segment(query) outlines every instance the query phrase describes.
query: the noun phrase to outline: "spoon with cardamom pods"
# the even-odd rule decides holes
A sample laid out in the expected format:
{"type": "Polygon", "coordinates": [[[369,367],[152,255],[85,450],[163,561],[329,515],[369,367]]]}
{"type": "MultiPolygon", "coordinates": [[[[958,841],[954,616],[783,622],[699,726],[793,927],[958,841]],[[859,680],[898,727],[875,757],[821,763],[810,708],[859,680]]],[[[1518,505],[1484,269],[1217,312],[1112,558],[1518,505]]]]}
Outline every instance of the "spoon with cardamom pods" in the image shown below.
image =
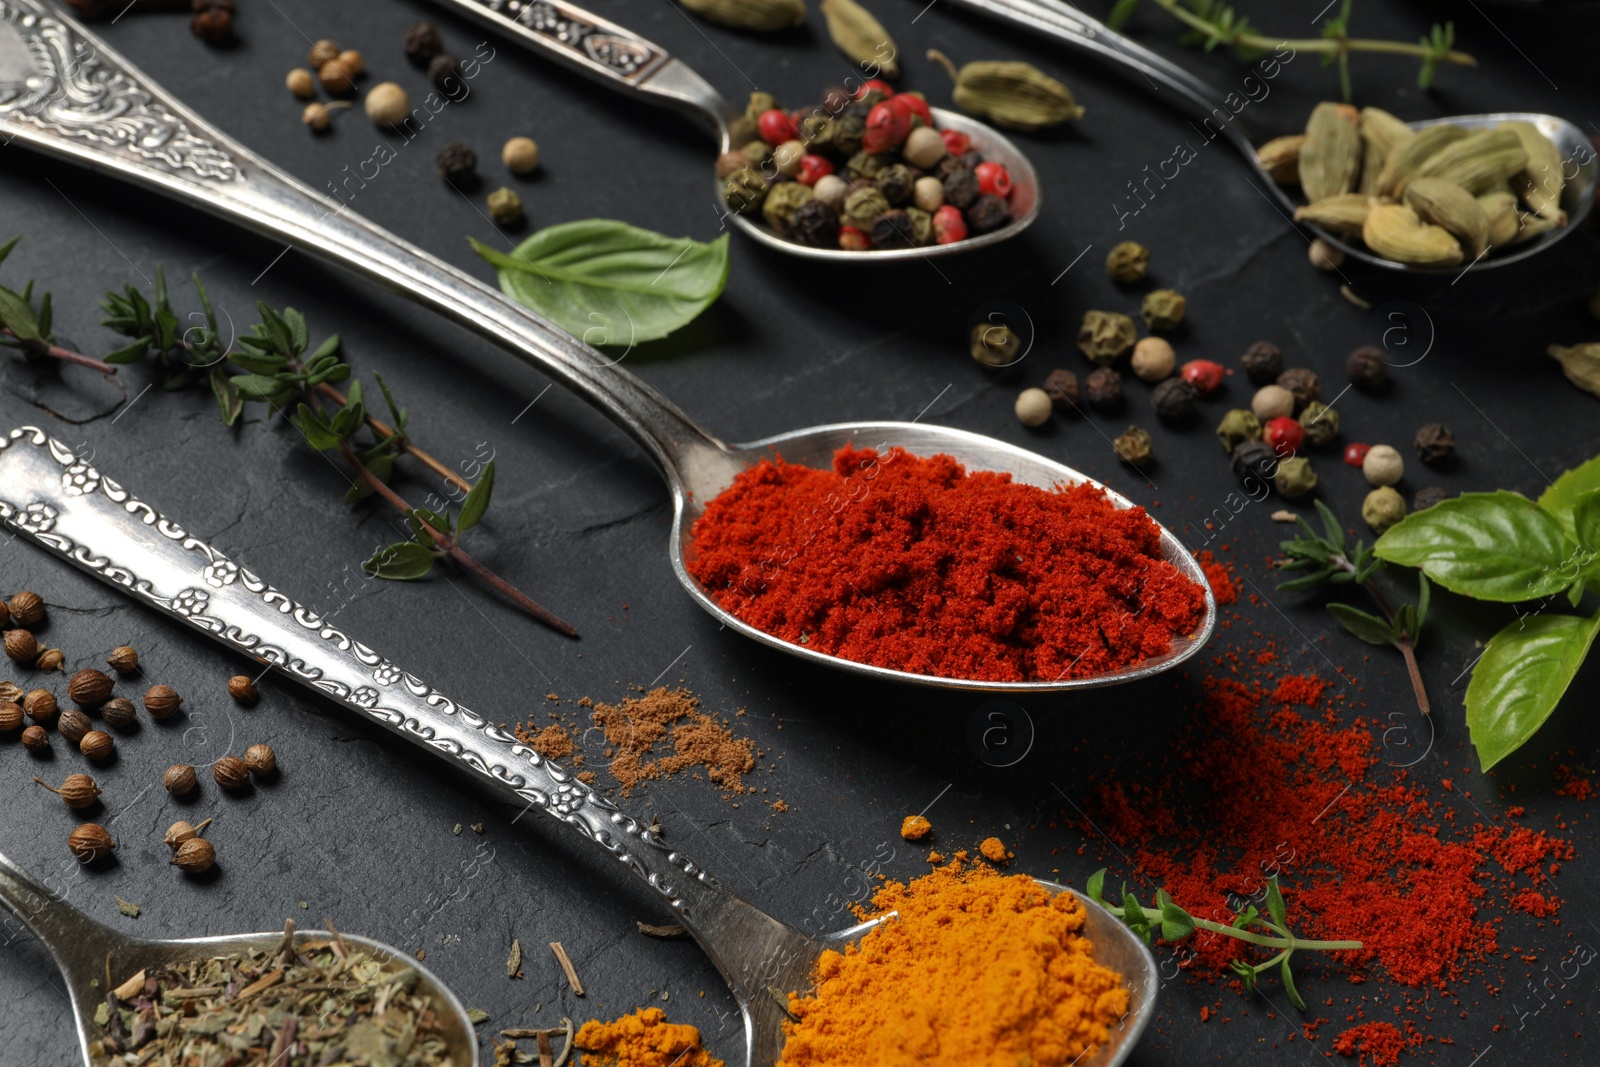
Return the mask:
{"type": "MultiPolygon", "coordinates": [[[[1009,187],[993,214],[943,205],[959,213],[961,238],[935,237],[938,220],[914,227],[913,234],[860,249],[839,247],[837,222],[824,224],[818,233],[796,225],[781,234],[771,223],[779,214],[775,198],[804,187],[778,176],[801,164],[800,146],[828,142],[854,101],[838,95],[813,108],[804,119],[788,118],[794,138],[774,146],[773,157],[714,179],[715,205],[743,232],[772,248],[804,258],[843,261],[894,261],[960,253],[987,247],[1016,236],[1033,222],[1041,209],[1037,172],[1026,155],[1010,140],[982,121],[950,111],[921,105],[936,131],[964,136],[975,154],[1004,168],[1009,187]]],[[[708,123],[718,141],[721,158],[759,138],[756,123],[678,58],[623,27],[564,0],[434,0],[438,4],[493,29],[617,91],[689,114],[708,123]]],[[[885,205],[863,205],[856,213],[883,223],[878,230],[894,235],[885,205]]],[[[928,167],[945,153],[938,139],[924,138],[932,153],[928,167]]]]}
{"type": "Polygon", "coordinates": [[[480,1065],[477,1037],[465,1008],[451,991],[407,952],[352,934],[296,932],[291,921],[281,931],[168,940],[134,939],[99,923],[66,902],[63,896],[0,853],[0,903],[44,945],[63,974],[86,1067],[121,1067],[137,1063],[220,1062],[227,1056],[262,1063],[399,1063],[461,1067],[480,1065]],[[223,1048],[210,1038],[238,1018],[247,1003],[250,1011],[285,1016],[275,1029],[264,1029],[252,1049],[223,1048]],[[356,1052],[355,1041],[376,1036],[383,1059],[356,1052]],[[336,1019],[327,1018],[321,1008],[331,994],[340,1004],[336,1019]],[[386,1010],[382,1028],[366,1020],[379,1002],[386,1010]],[[186,1026],[173,1027],[173,1016],[182,1012],[186,1026]]]}
{"type": "MultiPolygon", "coordinates": [[[[393,733],[525,811],[537,810],[575,846],[606,854],[639,879],[653,903],[689,932],[722,974],[741,1010],[745,1055],[721,1057],[742,1067],[773,1067],[784,1047],[787,994],[810,989],[821,954],[858,940],[871,924],[817,937],[777,918],[737,895],[667,840],[660,828],[628,814],[566,768],[549,760],[496,723],[506,714],[481,715],[458,703],[185,529],[182,525],[33,426],[0,433],[0,525],[173,622],[192,628],[286,680],[393,733]]],[[[1125,1061],[1153,1015],[1160,982],[1155,960],[1141,937],[1087,894],[1079,894],[1096,960],[1121,974],[1130,994],[1128,1014],[1103,1045],[1081,1060],[1081,1067],[1112,1067],[1125,1061]]],[[[12,887],[7,899],[55,950],[72,979],[80,1022],[91,1018],[102,992],[88,983],[99,975],[107,939],[116,936],[46,899],[49,892],[0,862],[0,887],[12,887]]],[[[1042,881],[1052,893],[1063,887],[1042,881]]]]}
{"type": "MultiPolygon", "coordinates": [[[[1256,61],[1237,91],[1224,94],[1166,58],[1120,34],[1063,0],[950,0],[956,4],[1027,29],[1138,71],[1158,94],[1175,93],[1180,104],[1199,118],[1200,150],[1220,135],[1250,161],[1263,180],[1256,190],[1288,217],[1325,242],[1328,250],[1313,250],[1325,265],[1350,258],[1379,269],[1413,273],[1458,273],[1506,266],[1529,259],[1576,229],[1593,208],[1600,171],[1596,150],[1582,130],[1558,116],[1523,112],[1465,115],[1406,123],[1378,109],[1324,103],[1314,111],[1305,133],[1256,142],[1239,116],[1256,100],[1266,98],[1271,82],[1295,54],[1272,53],[1256,61]],[[1296,201],[1285,186],[1300,186],[1307,202],[1296,201]]],[[[1181,145],[1172,175],[1194,160],[1196,148],[1181,145]]]]}

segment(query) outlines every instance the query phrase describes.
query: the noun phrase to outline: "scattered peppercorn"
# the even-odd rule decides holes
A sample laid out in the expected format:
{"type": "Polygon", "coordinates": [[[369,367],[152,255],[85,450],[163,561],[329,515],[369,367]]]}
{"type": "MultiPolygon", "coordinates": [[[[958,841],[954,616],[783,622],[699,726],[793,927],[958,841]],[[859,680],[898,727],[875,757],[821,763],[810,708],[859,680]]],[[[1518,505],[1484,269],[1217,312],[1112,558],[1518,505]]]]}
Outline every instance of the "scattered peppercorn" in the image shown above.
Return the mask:
{"type": "Polygon", "coordinates": [[[1114,246],[1108,255],[1106,262],[1108,273],[1113,280],[1122,284],[1135,284],[1146,276],[1150,253],[1147,248],[1135,242],[1125,241],[1114,246]]]}
{"type": "Polygon", "coordinates": [[[168,767],[163,775],[162,782],[164,788],[171,794],[175,796],[180,796],[188,794],[196,788],[197,781],[195,768],[188,764],[175,764],[168,767]]]}
{"type": "Polygon", "coordinates": [[[289,71],[285,79],[286,86],[293,95],[302,99],[311,99],[316,93],[316,81],[315,76],[311,71],[304,68],[297,68],[289,71]]]}
{"type": "Polygon", "coordinates": [[[1086,394],[1089,404],[1098,410],[1109,412],[1120,410],[1123,404],[1123,387],[1121,374],[1111,367],[1100,367],[1088,375],[1086,382],[1086,394]]]}
{"type": "Polygon", "coordinates": [[[813,198],[800,206],[791,218],[790,227],[791,236],[800,243],[812,247],[836,247],[838,242],[839,218],[836,210],[820,200],[813,198]]]}
{"type": "Polygon", "coordinates": [[[1011,327],[1002,323],[984,322],[971,327],[969,351],[973,359],[985,367],[994,368],[1006,367],[1017,360],[1021,347],[1021,339],[1011,327]]]}
{"type": "Polygon", "coordinates": [[[477,158],[474,152],[462,142],[450,142],[436,155],[436,164],[439,174],[450,184],[459,188],[471,188],[477,184],[478,176],[476,172],[477,158]]]}
{"type": "Polygon", "coordinates": [[[1372,445],[1361,442],[1353,442],[1345,447],[1343,454],[1343,460],[1346,465],[1360,469],[1372,445]]]}
{"type": "Polygon", "coordinates": [[[1153,454],[1153,441],[1149,433],[1136,425],[1130,425],[1126,431],[1117,437],[1113,443],[1116,454],[1120,460],[1134,466],[1149,461],[1153,454]]]}
{"type": "Polygon", "coordinates": [[[540,155],[537,143],[531,138],[524,136],[518,136],[509,139],[502,148],[502,162],[512,173],[520,176],[530,174],[539,167],[540,155]]]}
{"type": "Polygon", "coordinates": [[[444,50],[443,40],[439,31],[433,24],[426,21],[419,21],[410,27],[404,38],[404,53],[413,65],[423,68],[444,50]]]}
{"type": "Polygon", "coordinates": [[[119,646],[111,650],[107,659],[108,665],[118,672],[124,674],[131,673],[138,668],[139,659],[136,650],[128,646],[119,646]]]}
{"type": "Polygon", "coordinates": [[[82,862],[91,863],[108,856],[118,847],[104,827],[93,823],[83,823],[74,828],[69,835],[68,846],[70,853],[82,862]]]}
{"type": "Polygon", "coordinates": [[[410,115],[409,97],[401,86],[393,82],[383,82],[373,86],[364,99],[364,108],[368,117],[376,124],[393,126],[404,122],[410,115]]]}
{"type": "Polygon", "coordinates": [[[1281,416],[1267,421],[1263,424],[1262,440],[1272,447],[1281,456],[1287,456],[1296,452],[1304,441],[1305,431],[1295,419],[1287,416],[1281,416]]]}
{"type": "Polygon", "coordinates": [[[1170,343],[1161,337],[1149,336],[1137,341],[1133,349],[1130,366],[1134,374],[1142,380],[1153,383],[1162,381],[1172,375],[1175,367],[1175,353],[1170,343]]]}
{"type": "Polygon", "coordinates": [[[18,663],[32,663],[38,655],[38,646],[33,634],[29,630],[17,628],[5,631],[3,641],[4,650],[7,657],[18,663]]]}
{"type": "Polygon", "coordinates": [[[1070,370],[1059,368],[1048,373],[1043,386],[1044,390],[1049,396],[1056,410],[1064,414],[1075,414],[1080,412],[1079,405],[1081,396],[1079,383],[1076,375],[1070,370]]]}
{"type": "Polygon", "coordinates": [[[147,690],[144,699],[145,710],[153,719],[165,719],[174,714],[182,703],[182,697],[171,687],[164,685],[156,685],[147,690]]]}
{"type": "Polygon", "coordinates": [[[1019,422],[1026,426],[1036,428],[1044,425],[1051,417],[1053,406],[1050,394],[1041,388],[1026,388],[1019,393],[1014,403],[1014,413],[1019,422]]]}
{"type": "Polygon", "coordinates": [[[82,736],[78,743],[79,750],[87,758],[92,761],[99,762],[108,759],[114,754],[115,746],[113,738],[102,730],[91,730],[82,736]]]}
{"type": "Polygon", "coordinates": [[[28,692],[24,698],[23,706],[29,718],[45,726],[55,723],[58,713],[58,702],[53,693],[43,689],[35,689],[28,692]]]}
{"type": "Polygon", "coordinates": [[[230,697],[238,703],[247,705],[255,702],[258,698],[258,691],[252,680],[247,676],[240,675],[231,677],[227,684],[227,690],[230,697]]]}
{"type": "Polygon", "coordinates": [[[57,731],[66,739],[75,744],[80,743],[83,737],[93,730],[93,725],[85,713],[79,710],[70,708],[61,712],[56,723],[57,731]]]}
{"type": "Polygon", "coordinates": [[[1146,294],[1141,305],[1141,314],[1148,328],[1153,329],[1171,330],[1177,328],[1183,320],[1186,309],[1186,300],[1182,295],[1171,289],[1159,289],[1146,294]]]}
{"type": "Polygon", "coordinates": [[[43,786],[51,792],[57,794],[70,809],[79,810],[93,806],[100,795],[101,791],[92,777],[82,774],[70,774],[64,781],[60,788],[52,787],[35,776],[35,782],[43,786]]]}
{"type": "Polygon", "coordinates": [[[1414,439],[1414,446],[1419,459],[1425,464],[1437,466],[1446,464],[1454,458],[1456,444],[1453,432],[1447,427],[1438,423],[1429,423],[1418,429],[1414,439]]]}
{"type": "Polygon", "coordinates": [[[314,69],[318,69],[322,66],[337,59],[340,53],[340,49],[336,42],[330,39],[321,39],[314,43],[308,54],[308,65],[314,69]]]}
{"type": "Polygon", "coordinates": [[[912,129],[901,148],[902,153],[909,163],[919,168],[926,169],[935,165],[947,154],[948,150],[938,130],[925,126],[912,129]]]}
{"type": "MultiPolygon", "coordinates": [[[[233,34],[232,20],[233,14],[231,0],[208,0],[205,7],[197,9],[191,20],[191,33],[208,45],[219,46],[231,41],[233,34]]],[[[206,0],[196,0],[196,7],[206,0]]]]}
{"type": "Polygon", "coordinates": [[[1259,442],[1262,430],[1262,424],[1252,411],[1245,409],[1233,409],[1227,412],[1217,427],[1216,434],[1224,450],[1231,455],[1240,444],[1250,441],[1259,442]]]}
{"type": "Polygon", "coordinates": [[[1279,347],[1269,341],[1261,340],[1251,344],[1242,355],[1241,364],[1248,377],[1255,383],[1259,385],[1274,383],[1283,369],[1283,356],[1279,347]]]}
{"type": "Polygon", "coordinates": [[[1361,346],[1352,351],[1346,361],[1346,373],[1353,384],[1358,388],[1368,392],[1377,392],[1387,383],[1389,366],[1386,353],[1380,348],[1373,346],[1361,346]]]}
{"type": "Polygon", "coordinates": [[[68,696],[82,708],[92,709],[100,706],[112,696],[112,680],[103,672],[92,668],[79,671],[72,675],[68,685],[68,696]]]}
{"type": "Polygon", "coordinates": [[[1191,385],[1198,396],[1210,396],[1221,388],[1225,374],[1225,369],[1215,361],[1203,359],[1189,360],[1182,367],[1181,374],[1184,381],[1191,385]]]}
{"type": "Polygon", "coordinates": [[[1390,486],[1382,485],[1369,492],[1364,500],[1361,511],[1363,519],[1375,533],[1381,534],[1404,518],[1406,511],[1405,501],[1401,494],[1390,486]]]}
{"type": "Polygon", "coordinates": [[[1089,361],[1100,366],[1108,366],[1129,352],[1137,341],[1137,329],[1129,316],[1120,313],[1098,310],[1090,310],[1085,313],[1077,336],[1077,345],[1089,361]]]}
{"type": "Polygon", "coordinates": [[[252,773],[258,776],[264,776],[272,774],[276,768],[276,758],[274,750],[268,745],[263,743],[257,743],[248,747],[244,756],[243,761],[247,769],[252,773]]]}
{"type": "Polygon", "coordinates": [[[1311,468],[1309,460],[1301,456],[1295,456],[1282,460],[1278,465],[1273,477],[1274,486],[1280,494],[1289,499],[1296,499],[1305,495],[1315,489],[1318,480],[1315,471],[1311,468]]]}
{"type": "Polygon", "coordinates": [[[1196,402],[1197,390],[1184,378],[1172,377],[1158,383],[1152,391],[1152,405],[1157,416],[1165,422],[1177,425],[1191,424],[1198,416],[1196,402]]]}
{"type": "Polygon", "coordinates": [[[487,205],[490,216],[495,223],[503,227],[515,226],[523,217],[523,203],[516,192],[506,187],[502,187],[487,195],[487,205]]]}
{"type": "Polygon", "coordinates": [[[1442,487],[1430,486],[1417,491],[1413,498],[1412,511],[1418,511],[1425,510],[1454,497],[1454,493],[1442,487]]]}
{"type": "Polygon", "coordinates": [[[36,725],[30,725],[24,729],[21,735],[21,743],[29,752],[36,753],[48,750],[50,746],[49,736],[43,727],[36,725]]]}
{"type": "Polygon", "coordinates": [[[189,874],[199,874],[211,869],[215,862],[215,850],[213,845],[205,839],[197,837],[180,844],[169,862],[189,874]]]}
{"type": "Polygon", "coordinates": [[[1402,480],[1404,473],[1404,462],[1398,451],[1389,445],[1379,444],[1371,447],[1363,459],[1362,466],[1363,473],[1369,483],[1375,486],[1392,486],[1402,480]]]}
{"type": "Polygon", "coordinates": [[[123,698],[113,698],[105,703],[100,710],[103,718],[107,724],[120,729],[125,729],[135,724],[137,720],[136,708],[132,702],[123,698]]]}
{"type": "Polygon", "coordinates": [[[246,786],[249,780],[248,767],[242,759],[234,756],[222,756],[213,765],[213,778],[219,786],[227,790],[237,790],[246,786]]]}
{"type": "Polygon", "coordinates": [[[24,709],[12,700],[0,701],[0,733],[11,733],[22,728],[24,720],[24,709]]]}
{"type": "Polygon", "coordinates": [[[1312,446],[1322,447],[1332,443],[1337,437],[1339,432],[1340,418],[1338,411],[1320,401],[1312,401],[1299,413],[1298,420],[1305,432],[1305,439],[1312,446]]]}
{"type": "Polygon", "coordinates": [[[1308,247],[1308,260],[1314,268],[1326,272],[1336,271],[1342,264],[1344,259],[1344,252],[1321,238],[1315,238],[1308,247]]]}
{"type": "Polygon", "coordinates": [[[60,648],[46,648],[40,652],[34,664],[37,669],[43,672],[50,672],[62,670],[65,660],[64,654],[60,648]]]}
{"type": "Polygon", "coordinates": [[[1320,400],[1320,382],[1318,376],[1309,368],[1288,368],[1278,376],[1276,384],[1290,392],[1294,399],[1294,412],[1298,413],[1313,401],[1320,400]]]}
{"type": "Polygon", "coordinates": [[[32,627],[43,621],[45,613],[44,603],[39,595],[30,591],[23,591],[12,596],[7,604],[12,621],[18,626],[32,627]]]}
{"type": "Polygon", "coordinates": [[[966,222],[973,233],[982,234],[998,230],[1010,221],[1010,210],[1005,200],[995,195],[982,195],[966,212],[966,222]]]}
{"type": "Polygon", "coordinates": [[[1293,415],[1295,403],[1294,395],[1287,389],[1275,384],[1261,386],[1252,398],[1251,409],[1256,416],[1264,422],[1275,418],[1293,415]]]}
{"type": "Polygon", "coordinates": [[[427,76],[431,83],[442,92],[448,95],[454,93],[462,84],[460,61],[454,54],[442,53],[428,63],[427,76]]]}

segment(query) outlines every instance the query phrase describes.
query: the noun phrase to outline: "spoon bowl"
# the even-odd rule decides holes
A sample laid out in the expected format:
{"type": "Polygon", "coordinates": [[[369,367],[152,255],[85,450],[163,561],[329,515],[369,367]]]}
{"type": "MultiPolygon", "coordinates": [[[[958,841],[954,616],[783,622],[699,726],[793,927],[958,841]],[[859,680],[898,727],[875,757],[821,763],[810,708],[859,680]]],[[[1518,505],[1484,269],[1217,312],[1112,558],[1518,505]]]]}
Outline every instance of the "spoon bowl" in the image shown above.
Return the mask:
{"type": "MultiPolygon", "coordinates": [[[[85,1067],[95,1067],[91,1049],[109,1036],[95,1020],[97,1010],[105,1004],[109,989],[142,971],[151,972],[182,963],[250,952],[271,951],[283,944],[285,931],[150,941],[126,936],[89,918],[0,853],[0,902],[32,931],[53,957],[65,980],[85,1067]]],[[[357,944],[397,972],[408,968],[418,973],[420,989],[430,996],[440,1030],[456,1067],[480,1067],[478,1041],[465,1007],[448,987],[410,954],[370,938],[340,933],[343,942],[357,944]]],[[[328,933],[293,932],[294,943],[329,939],[328,933]]]]}

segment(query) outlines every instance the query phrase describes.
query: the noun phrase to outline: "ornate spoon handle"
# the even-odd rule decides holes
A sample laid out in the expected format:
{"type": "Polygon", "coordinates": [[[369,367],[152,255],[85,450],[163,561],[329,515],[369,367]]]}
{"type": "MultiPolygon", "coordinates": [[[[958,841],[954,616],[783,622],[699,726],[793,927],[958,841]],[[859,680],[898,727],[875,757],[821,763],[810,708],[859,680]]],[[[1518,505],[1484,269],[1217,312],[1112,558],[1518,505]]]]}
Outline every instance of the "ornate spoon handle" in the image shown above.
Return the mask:
{"type": "Polygon", "coordinates": [[[23,426],[0,438],[0,521],[49,551],[163,613],[337,701],[556,820],[601,847],[644,880],[698,937],[707,922],[730,911],[754,911],[659,837],[556,764],[350,636],[158,512],[36,428],[23,426]]]}

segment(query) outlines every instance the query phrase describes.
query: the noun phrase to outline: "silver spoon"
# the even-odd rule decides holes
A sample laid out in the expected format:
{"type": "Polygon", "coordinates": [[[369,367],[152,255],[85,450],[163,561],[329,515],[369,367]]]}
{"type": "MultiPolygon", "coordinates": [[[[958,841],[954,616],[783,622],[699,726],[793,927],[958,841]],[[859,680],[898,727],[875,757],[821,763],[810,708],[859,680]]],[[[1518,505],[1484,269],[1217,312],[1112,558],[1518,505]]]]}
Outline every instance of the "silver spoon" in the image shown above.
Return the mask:
{"type": "MultiPolygon", "coordinates": [[[[65,979],[85,1066],[94,1067],[90,1048],[108,1035],[95,1021],[96,1010],[107,1003],[107,980],[117,984],[143,971],[151,972],[192,961],[252,952],[273,951],[283,943],[285,931],[166,940],[134,939],[89,918],[0,852],[0,903],[28,928],[49,951],[65,979]]],[[[465,1008],[447,986],[407,953],[372,939],[350,934],[340,934],[344,941],[359,944],[380,962],[399,961],[395,970],[410,968],[420,977],[420,991],[431,998],[440,1031],[458,1067],[479,1067],[478,1042],[465,1008]]],[[[300,932],[294,935],[296,942],[327,939],[327,934],[300,932]]]]}
{"type": "MultiPolygon", "coordinates": [[[[25,426],[0,438],[0,521],[49,552],[174,620],[183,623],[422,747],[424,751],[475,777],[526,810],[534,807],[622,863],[654,891],[653,899],[693,935],[728,983],[740,1007],[745,1041],[744,1067],[771,1067],[784,1044],[782,995],[808,988],[818,955],[858,939],[871,924],[817,937],[771,917],[736,895],[642,823],[484,717],[458,704],[227,557],[35,428],[25,426]]],[[[1104,1047],[1085,1059],[1081,1067],[1111,1067],[1124,1061],[1154,1013],[1159,980],[1154,959],[1144,942],[1107,909],[1080,895],[1088,916],[1087,930],[1099,961],[1123,973],[1131,995],[1129,1014],[1104,1047]]],[[[41,932],[41,939],[72,941],[64,928],[41,932]]],[[[1053,892],[1063,891],[1055,883],[1039,882],[1053,892]]]]}
{"type": "MultiPolygon", "coordinates": [[[[563,0],[435,0],[439,4],[504,34],[617,91],[682,112],[709,123],[719,141],[719,153],[740,146],[732,145],[728,123],[744,111],[724,98],[692,69],[655,44],[617,24],[563,0]]],[[[1014,237],[1033,222],[1039,213],[1040,195],[1035,167],[1019,148],[993,128],[977,120],[936,107],[932,111],[938,127],[967,133],[979,154],[1008,168],[1014,184],[1009,200],[1012,221],[996,230],[949,244],[910,248],[869,249],[863,252],[803,246],[782,237],[754,217],[725,213],[741,230],[765,244],[804,259],[890,261],[972,251],[1014,237]]],[[[720,210],[724,202],[721,181],[714,183],[714,202],[720,210]]]]}
{"type": "MultiPolygon", "coordinates": [[[[847,444],[902,448],[922,456],[944,451],[973,468],[1010,472],[1020,482],[1047,488],[1092,480],[1071,468],[992,438],[937,426],[892,422],[859,422],[813,427],[741,445],[727,445],[703,430],[657,390],[544,318],[306,187],[205,123],[96,38],[38,0],[0,0],[0,51],[0,136],[132,181],[279,238],[366,275],[476,332],[579,394],[637,440],[662,469],[671,490],[675,515],[670,550],[674,571],[696,601],[727,627],[804,659],[870,676],[951,688],[1029,691],[1067,690],[1124,682],[1149,676],[1179,664],[1205,644],[1215,623],[1216,607],[1201,568],[1176,537],[1161,529],[1162,555],[1207,590],[1204,616],[1194,633],[1175,642],[1169,652],[1118,672],[1083,678],[1004,683],[945,678],[884,669],[824,655],[752,628],[720,608],[685,568],[692,522],[740,471],[781,450],[790,462],[830,464],[833,451],[847,444]],[[22,48],[11,47],[7,35],[21,38],[22,48]]],[[[1110,493],[1119,508],[1133,505],[1123,497],[1110,493]]]]}
{"type": "MultiPolygon", "coordinates": [[[[1219,132],[1252,164],[1262,182],[1258,189],[1290,219],[1298,206],[1259,164],[1255,144],[1238,115],[1249,106],[1246,96],[1230,94],[1242,102],[1237,109],[1228,107],[1224,95],[1180,66],[1104,25],[1064,0],[950,0],[954,3],[995,18],[1019,24],[1040,34],[1140,71],[1155,90],[1169,89],[1207,120],[1203,131],[1209,139],[1219,132]]],[[[1512,112],[1451,117],[1409,123],[1413,129],[1445,124],[1488,129],[1508,121],[1530,121],[1559,148],[1565,180],[1560,203],[1567,216],[1567,224],[1502,253],[1495,253],[1470,265],[1478,271],[1517,263],[1549,248],[1580,225],[1594,205],[1599,167],[1594,147],[1582,130],[1564,119],[1540,113],[1512,112]]],[[[1417,274],[1461,273],[1465,266],[1435,268],[1411,266],[1384,259],[1344,237],[1302,221],[1303,227],[1362,263],[1392,271],[1417,274]]]]}

